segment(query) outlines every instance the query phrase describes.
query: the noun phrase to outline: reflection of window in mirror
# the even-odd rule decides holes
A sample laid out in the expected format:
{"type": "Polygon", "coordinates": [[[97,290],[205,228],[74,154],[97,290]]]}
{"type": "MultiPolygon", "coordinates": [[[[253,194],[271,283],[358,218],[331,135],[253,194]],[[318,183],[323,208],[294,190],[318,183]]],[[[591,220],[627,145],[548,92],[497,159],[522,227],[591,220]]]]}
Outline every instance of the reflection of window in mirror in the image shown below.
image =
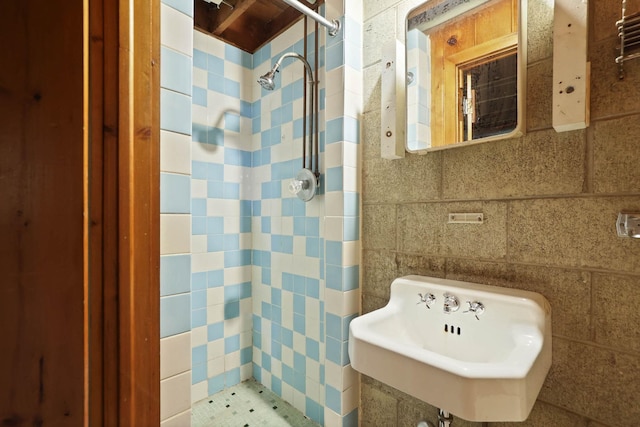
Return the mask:
{"type": "Polygon", "coordinates": [[[518,44],[519,0],[432,0],[410,12],[407,23],[407,71],[409,76],[407,87],[408,126],[407,130],[408,150],[419,150],[503,135],[513,135],[518,129],[520,115],[518,109],[518,44]]]}

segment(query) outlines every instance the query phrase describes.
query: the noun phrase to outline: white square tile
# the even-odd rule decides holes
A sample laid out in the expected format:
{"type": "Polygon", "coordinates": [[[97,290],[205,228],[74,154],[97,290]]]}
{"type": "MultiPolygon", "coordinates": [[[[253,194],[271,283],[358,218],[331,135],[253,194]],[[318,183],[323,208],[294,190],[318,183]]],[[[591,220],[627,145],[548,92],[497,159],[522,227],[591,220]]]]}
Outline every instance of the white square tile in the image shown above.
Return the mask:
{"type": "Polygon", "coordinates": [[[357,168],[359,164],[359,145],[351,142],[344,142],[343,147],[343,152],[344,166],[352,167],[353,168],[357,168]]]}
{"type": "Polygon", "coordinates": [[[324,427],[342,427],[342,417],[327,407],[325,405],[324,410],[324,427]]]}
{"type": "Polygon", "coordinates": [[[338,390],[342,390],[342,367],[330,361],[326,360],[325,363],[325,383],[333,387],[338,390]]]}
{"type": "Polygon", "coordinates": [[[207,288],[207,306],[222,304],[224,303],[224,287],[217,287],[213,288],[207,288]]]}
{"type": "Polygon", "coordinates": [[[327,78],[326,91],[326,96],[337,95],[344,97],[344,66],[342,66],[331,70],[326,73],[327,78]]]}
{"type": "Polygon", "coordinates": [[[224,357],[217,357],[219,358],[212,359],[207,361],[207,374],[208,378],[212,378],[225,372],[225,361],[224,357]]]}
{"type": "Polygon", "coordinates": [[[359,397],[359,385],[355,385],[343,391],[341,396],[342,398],[342,406],[341,404],[342,411],[342,415],[346,415],[358,407],[359,397]]]}
{"type": "Polygon", "coordinates": [[[325,217],[325,239],[333,241],[343,241],[343,218],[340,216],[336,216],[334,217],[325,217]]]}
{"type": "Polygon", "coordinates": [[[205,235],[192,235],[191,240],[191,252],[194,253],[203,253],[207,252],[207,236],[205,235]]]}
{"type": "MultiPolygon", "coordinates": [[[[208,396],[208,385],[207,381],[203,381],[196,384],[192,385],[191,390],[191,400],[192,404],[204,399],[208,396]]],[[[190,426],[191,423],[183,425],[190,426]]],[[[180,425],[175,427],[181,427],[180,425]]]]}
{"type": "MultiPolygon", "coordinates": [[[[207,324],[210,324],[219,322],[224,321],[224,304],[218,304],[212,305],[207,307],[207,324]]],[[[226,323],[225,325],[225,334],[226,332],[226,323]]]]}
{"type": "Polygon", "coordinates": [[[191,194],[192,198],[207,198],[207,181],[203,179],[191,179],[191,194]]]}
{"type": "Polygon", "coordinates": [[[326,168],[338,167],[343,165],[343,142],[337,142],[326,145],[325,150],[325,164],[326,168]]]}
{"type": "Polygon", "coordinates": [[[325,114],[326,114],[325,119],[330,120],[338,118],[343,116],[344,114],[345,107],[344,107],[346,100],[343,92],[337,92],[326,96],[325,103],[326,101],[325,114]]]}
{"type": "Polygon", "coordinates": [[[350,364],[342,367],[342,388],[347,389],[351,387],[359,387],[359,376],[358,372],[353,369],[350,364]]]}
{"type": "Polygon", "coordinates": [[[357,192],[359,191],[358,178],[359,175],[357,169],[354,167],[343,166],[343,187],[344,191],[348,191],[357,192]]]}
{"type": "Polygon", "coordinates": [[[216,270],[224,268],[224,253],[220,252],[212,252],[208,253],[204,253],[192,254],[192,272],[205,272],[211,270],[216,270]]]}
{"type": "Polygon", "coordinates": [[[190,409],[191,401],[191,370],[184,373],[162,380],[160,386],[160,415],[162,421],[168,418],[190,409]]]}
{"type": "Polygon", "coordinates": [[[183,53],[191,58],[193,54],[193,19],[186,15],[162,3],[161,6],[161,20],[160,24],[161,40],[161,44],[183,53]]]}
{"type": "Polygon", "coordinates": [[[224,367],[225,371],[228,371],[237,368],[241,366],[240,361],[240,351],[235,351],[235,352],[227,354],[224,357],[224,367]]]}
{"type": "Polygon", "coordinates": [[[191,409],[188,410],[167,419],[161,422],[161,427],[183,427],[191,425],[191,409]]]}
{"type": "Polygon", "coordinates": [[[160,251],[161,255],[181,253],[189,253],[191,249],[190,236],[191,238],[191,215],[183,215],[161,214],[160,223],[160,251]]]}
{"type": "Polygon", "coordinates": [[[360,241],[350,241],[346,242],[343,242],[343,255],[342,260],[343,266],[352,266],[360,264],[360,241]]]}
{"type": "Polygon", "coordinates": [[[253,368],[251,363],[246,363],[248,364],[245,364],[240,367],[241,381],[245,381],[253,377],[253,368]]]}
{"type": "Polygon", "coordinates": [[[326,193],[325,197],[326,203],[326,216],[342,216],[344,213],[344,196],[343,192],[334,192],[326,193]]]}
{"type": "Polygon", "coordinates": [[[343,310],[340,315],[345,316],[362,312],[361,311],[360,306],[361,297],[360,299],[360,289],[355,289],[350,291],[343,293],[343,310]]]}
{"type": "Polygon", "coordinates": [[[327,0],[325,3],[326,10],[326,14],[329,19],[337,19],[345,14],[345,0],[327,0]]]}
{"type": "Polygon", "coordinates": [[[175,335],[160,340],[160,376],[161,380],[187,371],[191,369],[191,332],[175,335]]]}
{"type": "Polygon", "coordinates": [[[194,348],[207,343],[207,326],[202,326],[191,329],[191,347],[194,348]]]}
{"type": "Polygon", "coordinates": [[[302,393],[295,389],[293,391],[293,405],[296,409],[302,413],[306,412],[305,411],[306,403],[306,398],[305,394],[302,393]]]}
{"type": "Polygon", "coordinates": [[[180,134],[173,132],[161,130],[160,135],[161,152],[160,157],[160,165],[161,171],[186,174],[191,174],[191,138],[187,135],[180,134]]]}
{"type": "Polygon", "coordinates": [[[223,359],[224,355],[224,339],[218,339],[213,341],[212,341],[207,344],[207,356],[209,360],[219,358],[223,359]]]}

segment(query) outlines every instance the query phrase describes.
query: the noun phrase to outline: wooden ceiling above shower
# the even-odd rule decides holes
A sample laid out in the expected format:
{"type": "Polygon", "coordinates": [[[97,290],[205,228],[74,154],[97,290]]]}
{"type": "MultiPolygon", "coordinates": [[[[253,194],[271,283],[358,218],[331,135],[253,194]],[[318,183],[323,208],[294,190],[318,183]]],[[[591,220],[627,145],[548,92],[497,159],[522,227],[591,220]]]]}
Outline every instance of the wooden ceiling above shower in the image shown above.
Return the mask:
{"type": "MultiPolygon", "coordinates": [[[[194,25],[196,29],[211,35],[243,50],[252,53],[284,31],[292,25],[302,16],[301,12],[279,0],[226,0],[218,6],[214,3],[210,3],[204,0],[194,0],[194,25]]],[[[318,0],[314,2],[299,0],[301,4],[313,9],[322,4],[325,0],[318,0]]]]}

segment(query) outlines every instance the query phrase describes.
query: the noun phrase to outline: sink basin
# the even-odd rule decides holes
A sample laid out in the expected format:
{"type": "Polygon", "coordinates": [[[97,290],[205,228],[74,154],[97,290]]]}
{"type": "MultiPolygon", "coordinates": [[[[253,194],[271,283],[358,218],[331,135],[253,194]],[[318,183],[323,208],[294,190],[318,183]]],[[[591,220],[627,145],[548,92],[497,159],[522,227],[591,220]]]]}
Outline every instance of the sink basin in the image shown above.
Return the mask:
{"type": "Polygon", "coordinates": [[[349,353],[351,364],[354,369],[452,414],[470,421],[524,421],[528,416],[551,366],[551,311],[548,302],[542,295],[532,292],[422,276],[407,276],[394,280],[391,286],[391,299],[385,307],[354,319],[349,326],[349,353]]]}

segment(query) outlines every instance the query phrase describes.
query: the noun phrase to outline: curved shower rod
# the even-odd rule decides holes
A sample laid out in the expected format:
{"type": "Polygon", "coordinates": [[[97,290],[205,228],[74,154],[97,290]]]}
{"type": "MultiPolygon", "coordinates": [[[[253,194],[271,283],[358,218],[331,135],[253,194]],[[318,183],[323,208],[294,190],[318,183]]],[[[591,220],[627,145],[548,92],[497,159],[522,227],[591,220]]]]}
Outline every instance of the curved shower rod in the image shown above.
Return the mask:
{"type": "Polygon", "coordinates": [[[329,30],[328,33],[331,36],[335,36],[339,32],[340,28],[340,21],[335,19],[331,21],[327,20],[326,18],[300,3],[296,0],[281,0],[289,5],[293,7],[304,14],[310,17],[324,26],[329,30]]]}

